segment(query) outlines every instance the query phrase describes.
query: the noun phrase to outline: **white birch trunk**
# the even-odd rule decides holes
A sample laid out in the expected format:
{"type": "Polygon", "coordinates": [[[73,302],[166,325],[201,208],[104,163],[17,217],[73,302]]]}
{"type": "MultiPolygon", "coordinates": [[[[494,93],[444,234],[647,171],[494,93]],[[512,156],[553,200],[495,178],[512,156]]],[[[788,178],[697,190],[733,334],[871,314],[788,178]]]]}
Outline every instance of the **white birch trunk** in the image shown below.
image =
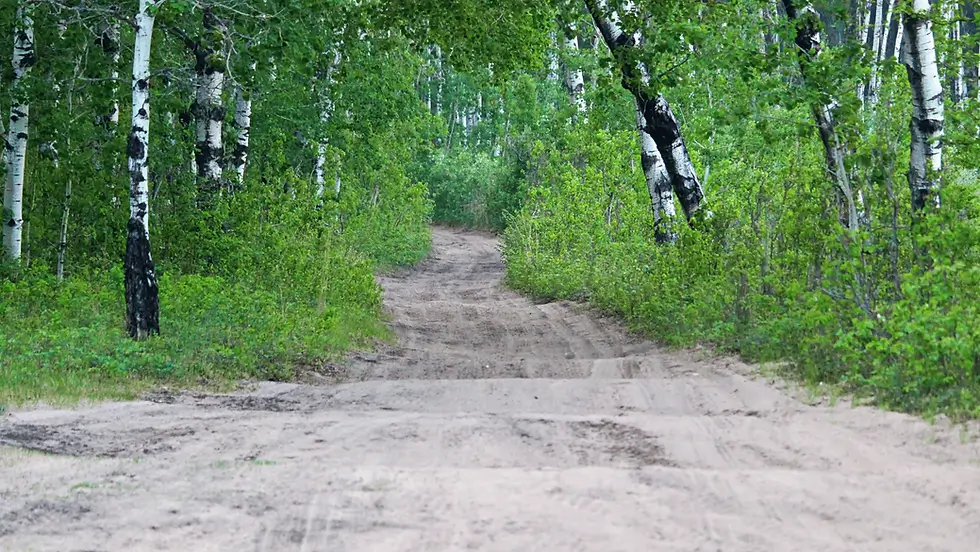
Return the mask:
{"type": "Polygon", "coordinates": [[[658,243],[676,242],[676,235],[672,227],[676,214],[671,180],[666,167],[653,139],[646,130],[646,123],[642,107],[637,102],[636,109],[636,122],[641,144],[641,163],[651,202],[655,229],[655,238],[658,243]]]}
{"type": "MultiPolygon", "coordinates": [[[[251,90],[245,90],[244,86],[240,84],[235,88],[235,109],[233,121],[236,131],[236,146],[232,158],[232,163],[236,176],[237,187],[243,187],[249,151],[251,127],[252,103],[251,90]]],[[[249,68],[252,73],[256,71],[257,63],[253,61],[249,68]]]]}
{"type": "MultiPolygon", "coordinates": [[[[861,17],[861,24],[858,30],[859,34],[859,44],[862,49],[868,46],[869,31],[871,24],[871,17],[874,6],[874,0],[868,0],[862,4],[860,13],[861,17]]],[[[858,83],[857,90],[857,97],[863,104],[866,98],[867,90],[867,84],[863,79],[858,83]]],[[[797,4],[802,4],[802,2],[797,2],[797,4]]]]}
{"type": "Polygon", "coordinates": [[[132,124],[127,146],[128,164],[130,179],[130,214],[125,259],[125,293],[127,309],[126,324],[130,336],[139,341],[159,332],[159,313],[158,286],[150,250],[148,221],[149,205],[148,170],[150,97],[149,92],[151,40],[154,21],[153,10],[159,5],[149,0],[140,0],[139,11],[135,19],[135,37],[132,80],[132,124]]]}
{"type": "MultiPolygon", "coordinates": [[[[652,96],[649,90],[649,77],[644,63],[634,60],[624,64],[619,68],[623,75],[623,86],[629,90],[644,114],[645,129],[655,142],[670,177],[674,193],[678,199],[688,220],[692,221],[703,205],[704,193],[682,136],[679,123],[663,95],[652,96]]],[[[639,30],[629,34],[622,29],[617,11],[609,11],[604,0],[587,0],[586,5],[605,42],[615,57],[619,54],[636,57],[636,49],[644,40],[639,30]]],[[[632,2],[624,2],[624,10],[632,10],[632,2]]],[[[705,213],[706,218],[711,216],[710,211],[705,213]]]]}
{"type": "Polygon", "coordinates": [[[234,123],[236,128],[236,145],[232,160],[238,186],[240,187],[244,185],[246,167],[249,149],[252,103],[250,93],[245,91],[242,86],[236,86],[234,123]]]}
{"type": "Polygon", "coordinates": [[[33,25],[33,5],[23,0],[18,7],[14,34],[12,64],[14,78],[11,87],[11,106],[5,148],[6,175],[2,211],[3,243],[7,258],[16,261],[21,259],[23,236],[23,198],[28,138],[30,105],[24,80],[29,69],[36,61],[33,25]]]}
{"type": "Polygon", "coordinates": [[[120,115],[120,110],[118,98],[118,90],[119,74],[118,67],[120,59],[119,34],[119,30],[118,23],[114,22],[107,26],[103,32],[102,41],[103,52],[110,57],[111,62],[110,77],[112,84],[111,90],[112,98],[111,107],[108,116],[108,122],[114,128],[118,126],[120,115]]]}
{"type": "Polygon", "coordinates": [[[224,76],[223,69],[212,63],[210,54],[202,65],[199,61],[197,76],[197,82],[195,102],[196,112],[196,137],[197,147],[196,164],[198,175],[207,188],[206,195],[220,192],[220,183],[222,176],[222,162],[224,151],[222,137],[224,110],[222,106],[222,92],[224,84],[224,76]]]}
{"type": "MultiPolygon", "coordinates": [[[[584,123],[586,119],[587,106],[584,95],[585,86],[584,79],[584,75],[581,69],[571,69],[566,62],[565,75],[565,85],[568,92],[571,104],[576,107],[579,116],[584,123]]],[[[574,26],[570,26],[565,44],[566,50],[573,53],[578,52],[580,46],[576,28],[574,26]]]]}
{"type": "MultiPolygon", "coordinates": [[[[952,90],[948,91],[951,102],[955,105],[966,97],[965,86],[965,73],[962,53],[961,36],[961,22],[957,20],[957,7],[952,1],[947,6],[946,19],[950,26],[949,34],[950,42],[953,48],[959,52],[954,59],[956,66],[951,69],[955,72],[952,78],[952,90]]],[[[942,60],[939,65],[949,68],[949,64],[942,60]]]]}
{"type": "Polygon", "coordinates": [[[873,105],[877,102],[880,86],[880,73],[879,68],[881,57],[881,53],[884,48],[883,42],[883,38],[886,38],[887,28],[884,23],[885,14],[884,9],[886,0],[875,0],[875,18],[872,39],[872,44],[871,49],[873,53],[872,60],[872,71],[868,93],[868,100],[869,104],[873,105]]]}
{"type": "Polygon", "coordinates": [[[909,181],[912,197],[912,209],[919,212],[929,203],[939,207],[939,191],[942,166],[942,142],[944,122],[943,90],[938,68],[935,41],[929,16],[930,7],[929,0],[913,0],[913,13],[905,15],[903,22],[906,36],[905,51],[905,61],[912,94],[913,113],[910,124],[911,135],[909,181]]]}
{"type": "Polygon", "coordinates": [[[66,180],[65,194],[63,208],[63,217],[61,226],[59,243],[56,275],[59,282],[63,280],[64,276],[64,267],[68,244],[68,229],[70,213],[70,203],[72,191],[72,181],[70,177],[66,180]]]}
{"type": "Polygon", "coordinates": [[[889,54],[889,57],[899,58],[904,52],[903,44],[904,36],[904,25],[898,10],[899,4],[902,0],[894,0],[891,10],[891,19],[898,18],[898,22],[895,41],[889,54]]]}
{"type": "MultiPolygon", "coordinates": [[[[337,46],[333,52],[332,60],[326,70],[321,91],[321,105],[320,120],[324,129],[334,115],[334,103],[331,95],[335,84],[334,72],[339,68],[342,59],[341,46],[337,46]]],[[[317,198],[321,198],[325,190],[325,170],[327,162],[326,156],[328,147],[328,138],[324,137],[318,144],[317,155],[314,168],[317,198]]],[[[340,178],[338,173],[335,183],[335,190],[339,195],[340,178]]]]}

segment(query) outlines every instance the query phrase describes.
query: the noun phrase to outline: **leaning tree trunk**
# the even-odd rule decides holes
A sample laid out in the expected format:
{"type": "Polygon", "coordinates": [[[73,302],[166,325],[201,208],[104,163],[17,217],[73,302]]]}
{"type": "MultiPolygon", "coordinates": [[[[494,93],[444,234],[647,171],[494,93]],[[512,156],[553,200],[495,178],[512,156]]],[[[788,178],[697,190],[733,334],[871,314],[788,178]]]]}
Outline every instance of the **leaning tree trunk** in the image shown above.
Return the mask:
{"type": "Polygon", "coordinates": [[[8,130],[5,147],[6,175],[2,211],[3,243],[7,258],[18,262],[21,258],[23,231],[23,196],[28,138],[30,102],[27,97],[28,91],[24,81],[29,69],[36,61],[33,27],[33,4],[23,0],[17,10],[17,19],[14,32],[12,64],[13,72],[13,81],[11,85],[11,104],[8,130]]]}
{"type": "MultiPolygon", "coordinates": [[[[812,106],[813,115],[824,148],[826,165],[837,190],[840,223],[851,230],[857,230],[859,223],[859,217],[856,199],[845,165],[845,148],[836,130],[833,114],[834,103],[812,106]]],[[[799,50],[798,55],[801,72],[805,83],[809,72],[809,65],[821,52],[820,29],[822,25],[819,16],[807,0],[783,0],[788,17],[795,22],[797,30],[795,43],[799,50]]]]}
{"type": "Polygon", "coordinates": [[[150,252],[148,220],[149,204],[148,177],[149,127],[150,98],[149,93],[151,39],[154,22],[154,17],[151,11],[159,5],[149,0],[140,0],[139,11],[135,19],[136,23],[132,81],[132,124],[127,146],[128,164],[130,176],[130,215],[125,257],[125,293],[127,310],[126,325],[131,338],[141,340],[159,332],[159,312],[158,285],[150,252]]]}
{"type": "MultiPolygon", "coordinates": [[[[644,115],[646,132],[652,137],[664,162],[675,193],[689,222],[693,222],[704,203],[704,194],[681,133],[679,123],[662,95],[652,95],[649,91],[649,77],[645,64],[638,60],[638,47],[644,39],[639,30],[629,34],[622,29],[618,12],[608,9],[604,0],[586,0],[586,4],[595,24],[614,57],[619,60],[623,87],[631,93],[644,115]]],[[[711,216],[709,211],[706,216],[711,216]]]]}
{"type": "Polygon", "coordinates": [[[672,227],[676,214],[674,203],[674,196],[666,166],[656,146],[655,142],[646,129],[647,127],[642,107],[637,103],[636,108],[636,121],[641,143],[641,163],[651,202],[655,229],[655,238],[658,243],[671,243],[675,241],[677,236],[672,227]]]}
{"type": "Polygon", "coordinates": [[[909,181],[913,211],[922,211],[929,202],[938,207],[940,203],[939,191],[942,166],[942,140],[944,129],[943,89],[938,69],[935,41],[929,16],[930,7],[929,0],[914,0],[912,6],[913,12],[905,15],[903,23],[905,28],[905,62],[912,93],[913,112],[910,124],[911,135],[909,181]]]}

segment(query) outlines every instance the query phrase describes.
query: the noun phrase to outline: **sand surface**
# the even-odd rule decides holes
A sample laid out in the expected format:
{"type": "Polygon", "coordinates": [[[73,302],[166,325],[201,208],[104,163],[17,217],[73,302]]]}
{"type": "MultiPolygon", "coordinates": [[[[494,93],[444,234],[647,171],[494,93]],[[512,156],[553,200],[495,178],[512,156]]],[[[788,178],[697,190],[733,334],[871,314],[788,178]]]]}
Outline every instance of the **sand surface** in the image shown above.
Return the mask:
{"type": "Polygon", "coordinates": [[[260,384],[250,391],[226,395],[156,393],[139,402],[110,403],[69,410],[38,408],[8,412],[0,423],[0,551],[369,551],[390,552],[480,550],[506,552],[554,551],[635,552],[670,551],[975,551],[980,549],[980,447],[958,430],[868,408],[810,406],[753,374],[752,368],[730,359],[702,360],[697,352],[670,353],[624,332],[617,323],[567,303],[535,304],[500,285],[504,270],[495,240],[482,234],[436,229],[432,257],[417,269],[381,280],[399,345],[326,369],[309,384],[260,384]]]}

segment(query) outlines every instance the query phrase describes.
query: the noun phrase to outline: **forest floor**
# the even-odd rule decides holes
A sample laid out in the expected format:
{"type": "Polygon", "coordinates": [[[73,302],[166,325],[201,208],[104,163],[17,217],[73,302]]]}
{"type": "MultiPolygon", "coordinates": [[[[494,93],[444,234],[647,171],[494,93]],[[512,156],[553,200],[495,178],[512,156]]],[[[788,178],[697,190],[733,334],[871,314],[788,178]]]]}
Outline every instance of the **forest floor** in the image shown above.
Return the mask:
{"type": "Polygon", "coordinates": [[[669,352],[625,332],[616,322],[569,303],[536,304],[502,286],[503,267],[494,238],[477,233],[436,229],[432,256],[416,269],[383,278],[386,304],[400,344],[310,372],[304,384],[259,384],[233,395],[159,391],[137,402],[105,403],[64,410],[37,407],[9,411],[0,423],[0,550],[32,551],[407,551],[439,550],[636,552],[641,550],[714,551],[974,551],[980,536],[980,444],[957,428],[871,408],[803,403],[800,393],[766,382],[752,366],[695,352],[669,352]]]}

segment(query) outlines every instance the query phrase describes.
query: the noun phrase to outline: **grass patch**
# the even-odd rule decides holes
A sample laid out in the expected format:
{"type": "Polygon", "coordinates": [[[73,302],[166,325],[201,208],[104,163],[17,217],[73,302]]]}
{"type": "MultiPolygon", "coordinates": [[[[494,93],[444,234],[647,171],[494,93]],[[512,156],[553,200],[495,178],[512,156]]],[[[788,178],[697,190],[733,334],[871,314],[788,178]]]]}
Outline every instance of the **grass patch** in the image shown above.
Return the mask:
{"type": "Polygon", "coordinates": [[[389,339],[389,331],[380,320],[380,293],[371,276],[368,262],[352,273],[352,262],[325,273],[329,278],[345,271],[344,285],[322,288],[316,297],[304,297],[294,293],[282,293],[217,276],[165,275],[160,279],[162,335],[138,344],[127,337],[123,324],[124,303],[122,273],[118,270],[58,282],[45,273],[32,273],[17,281],[0,281],[0,403],[20,405],[42,401],[55,404],[70,404],[80,400],[131,399],[149,389],[163,385],[180,388],[229,389],[242,380],[293,380],[298,365],[309,366],[341,358],[348,349],[370,347],[374,339],[389,339]]]}

